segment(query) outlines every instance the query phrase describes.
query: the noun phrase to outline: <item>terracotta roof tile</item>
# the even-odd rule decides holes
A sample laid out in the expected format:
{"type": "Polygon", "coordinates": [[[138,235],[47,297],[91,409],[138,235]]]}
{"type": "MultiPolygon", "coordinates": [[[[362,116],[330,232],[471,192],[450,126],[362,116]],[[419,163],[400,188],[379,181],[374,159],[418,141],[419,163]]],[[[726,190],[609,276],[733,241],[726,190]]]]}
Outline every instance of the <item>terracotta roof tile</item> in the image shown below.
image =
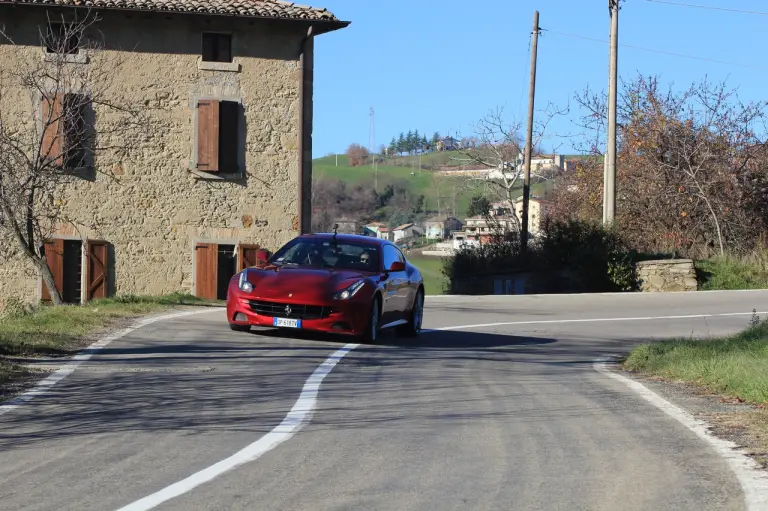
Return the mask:
{"type": "Polygon", "coordinates": [[[331,12],[325,9],[312,7],[281,0],[0,0],[0,4],[43,4],[61,6],[84,7],[121,10],[136,10],[170,12],[226,15],[242,17],[253,17],[276,18],[302,20],[339,21],[331,12]]]}

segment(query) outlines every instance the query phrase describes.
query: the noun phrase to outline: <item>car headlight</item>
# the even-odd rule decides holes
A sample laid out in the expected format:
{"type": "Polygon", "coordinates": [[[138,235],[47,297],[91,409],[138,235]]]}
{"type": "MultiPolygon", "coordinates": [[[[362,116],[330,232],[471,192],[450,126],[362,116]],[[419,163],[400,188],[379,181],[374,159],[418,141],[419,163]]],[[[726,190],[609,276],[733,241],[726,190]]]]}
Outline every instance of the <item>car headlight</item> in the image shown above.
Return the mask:
{"type": "Polygon", "coordinates": [[[253,291],[253,285],[247,278],[247,271],[242,271],[239,278],[238,286],[241,291],[249,293],[253,291]]]}
{"type": "Polygon", "coordinates": [[[338,292],[334,295],[334,299],[347,300],[351,298],[362,288],[365,283],[365,279],[361,279],[344,289],[338,292]]]}

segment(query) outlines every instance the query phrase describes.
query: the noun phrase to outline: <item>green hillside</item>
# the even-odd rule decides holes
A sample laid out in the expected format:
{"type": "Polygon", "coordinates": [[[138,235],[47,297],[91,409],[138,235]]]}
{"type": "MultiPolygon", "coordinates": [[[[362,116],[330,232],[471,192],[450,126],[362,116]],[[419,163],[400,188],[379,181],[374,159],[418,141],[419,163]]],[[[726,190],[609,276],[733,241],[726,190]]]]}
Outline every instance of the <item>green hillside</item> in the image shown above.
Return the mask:
{"type": "MultiPolygon", "coordinates": [[[[468,208],[471,197],[474,193],[468,176],[449,177],[426,170],[418,171],[418,156],[399,157],[387,160],[386,164],[378,164],[375,173],[371,164],[353,167],[349,166],[347,156],[339,154],[338,158],[334,155],[318,158],[313,161],[313,179],[336,179],[349,184],[368,183],[372,186],[377,178],[379,191],[383,190],[386,185],[395,181],[408,181],[412,193],[425,195],[427,210],[437,211],[437,200],[439,195],[443,207],[451,203],[455,191],[457,215],[463,216],[468,208]],[[409,167],[409,163],[416,166],[409,167]],[[397,165],[391,164],[397,161],[397,165]]],[[[443,152],[441,153],[429,153],[422,156],[422,165],[449,165],[453,163],[449,158],[458,157],[458,153],[443,152]]],[[[534,183],[531,190],[534,195],[545,196],[553,184],[549,183],[534,183]]],[[[518,189],[522,192],[522,181],[518,189]]]]}

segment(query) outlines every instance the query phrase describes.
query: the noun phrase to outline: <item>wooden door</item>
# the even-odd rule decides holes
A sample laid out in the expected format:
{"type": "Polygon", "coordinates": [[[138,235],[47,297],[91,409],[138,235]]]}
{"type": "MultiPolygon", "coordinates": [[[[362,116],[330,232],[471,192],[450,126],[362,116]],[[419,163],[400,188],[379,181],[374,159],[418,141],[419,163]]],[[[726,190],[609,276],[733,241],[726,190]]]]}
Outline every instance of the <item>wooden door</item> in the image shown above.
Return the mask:
{"type": "Polygon", "coordinates": [[[259,261],[259,254],[260,246],[258,245],[241,244],[238,248],[238,272],[246,268],[257,266],[259,261]]]}
{"type": "Polygon", "coordinates": [[[197,243],[195,249],[195,256],[196,278],[195,282],[196,296],[200,298],[213,300],[217,299],[218,248],[218,245],[214,243],[197,243]]]}
{"type": "Polygon", "coordinates": [[[87,263],[86,276],[86,301],[101,298],[106,298],[108,294],[108,246],[107,242],[99,240],[88,240],[86,259],[87,263]]]}
{"type": "MultiPolygon", "coordinates": [[[[60,294],[63,293],[63,279],[64,260],[63,256],[64,252],[64,239],[55,239],[44,243],[44,252],[47,264],[53,274],[56,287],[60,294]]],[[[44,281],[42,283],[42,292],[41,297],[43,302],[51,302],[51,297],[49,291],[44,281]]]]}

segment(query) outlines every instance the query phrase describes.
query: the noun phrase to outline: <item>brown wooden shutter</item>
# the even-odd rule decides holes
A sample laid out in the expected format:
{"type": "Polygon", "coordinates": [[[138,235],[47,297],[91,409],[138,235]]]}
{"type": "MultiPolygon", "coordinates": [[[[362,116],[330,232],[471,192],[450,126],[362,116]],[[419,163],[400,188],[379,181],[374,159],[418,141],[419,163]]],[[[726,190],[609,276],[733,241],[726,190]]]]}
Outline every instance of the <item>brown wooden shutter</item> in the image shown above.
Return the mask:
{"type": "Polygon", "coordinates": [[[60,167],[64,162],[62,129],[63,121],[63,94],[57,93],[56,95],[43,97],[42,116],[42,124],[43,134],[41,144],[41,156],[46,159],[52,160],[53,164],[60,167]]]}
{"type": "Polygon", "coordinates": [[[97,240],[88,240],[87,245],[87,266],[86,277],[87,289],[86,300],[91,300],[101,298],[106,298],[108,294],[108,282],[107,278],[108,272],[108,242],[97,240]]]}
{"type": "Polygon", "coordinates": [[[257,266],[259,261],[259,252],[260,248],[259,245],[253,245],[245,244],[238,247],[238,271],[241,271],[246,268],[257,266]]]}
{"type": "MultiPolygon", "coordinates": [[[[55,239],[44,243],[44,253],[47,264],[53,275],[56,287],[60,294],[63,293],[64,269],[64,261],[63,257],[64,251],[64,239],[55,239]]],[[[41,297],[43,302],[50,302],[51,298],[50,293],[44,281],[42,283],[42,293],[41,297]]]]}
{"type": "Polygon", "coordinates": [[[197,169],[204,171],[215,172],[219,171],[219,143],[220,121],[220,102],[213,100],[202,100],[198,102],[198,109],[197,128],[198,132],[197,169]]]}
{"type": "Polygon", "coordinates": [[[196,295],[198,298],[217,300],[218,248],[217,244],[209,243],[197,243],[195,250],[195,257],[196,279],[195,281],[196,295]]]}

